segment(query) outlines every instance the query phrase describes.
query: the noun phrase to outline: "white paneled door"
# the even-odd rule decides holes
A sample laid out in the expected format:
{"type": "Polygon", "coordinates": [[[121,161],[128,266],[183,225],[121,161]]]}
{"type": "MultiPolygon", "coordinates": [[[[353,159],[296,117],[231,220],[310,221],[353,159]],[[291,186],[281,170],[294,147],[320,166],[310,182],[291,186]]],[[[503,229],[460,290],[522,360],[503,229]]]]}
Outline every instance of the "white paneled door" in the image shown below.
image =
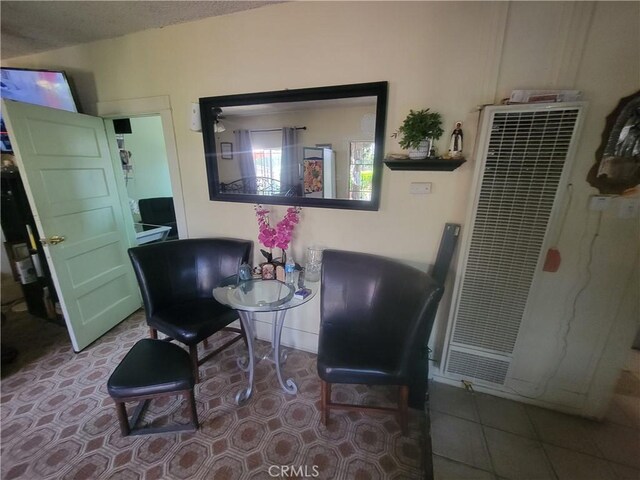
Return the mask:
{"type": "Polygon", "coordinates": [[[141,304],[136,280],[126,250],[132,245],[130,212],[124,210],[121,195],[123,187],[117,178],[103,120],[95,117],[11,101],[3,101],[3,115],[8,127],[17,162],[40,235],[43,239],[44,249],[63,312],[74,350],[80,351],[139,308],[141,304]]]}

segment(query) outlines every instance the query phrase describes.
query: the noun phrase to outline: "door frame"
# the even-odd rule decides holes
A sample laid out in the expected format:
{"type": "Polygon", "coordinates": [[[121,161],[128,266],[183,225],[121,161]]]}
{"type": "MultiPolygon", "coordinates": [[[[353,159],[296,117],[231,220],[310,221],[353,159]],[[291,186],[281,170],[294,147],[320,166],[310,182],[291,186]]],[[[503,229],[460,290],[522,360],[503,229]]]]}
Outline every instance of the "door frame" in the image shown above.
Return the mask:
{"type": "Polygon", "coordinates": [[[157,115],[161,117],[163,133],[170,177],[179,238],[189,238],[184,202],[180,168],[175,137],[175,132],[169,95],[160,96],[97,102],[97,115],[105,119],[128,117],[137,117],[157,115]]]}

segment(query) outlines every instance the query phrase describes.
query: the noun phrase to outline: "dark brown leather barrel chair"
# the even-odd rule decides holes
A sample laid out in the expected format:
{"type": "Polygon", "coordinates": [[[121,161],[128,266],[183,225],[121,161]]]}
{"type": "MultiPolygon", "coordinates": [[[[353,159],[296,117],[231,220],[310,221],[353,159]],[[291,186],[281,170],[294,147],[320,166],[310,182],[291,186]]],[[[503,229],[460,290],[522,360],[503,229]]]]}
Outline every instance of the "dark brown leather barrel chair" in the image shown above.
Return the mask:
{"type": "Polygon", "coordinates": [[[239,317],[236,311],[217,302],[213,297],[212,291],[227,277],[237,274],[241,264],[249,261],[252,249],[252,241],[218,238],[203,238],[169,241],[143,245],[128,250],[138,281],[143,300],[151,337],[157,339],[157,331],[188,346],[194,371],[195,381],[199,383],[198,366],[244,336],[243,330],[227,327],[239,317]],[[202,358],[198,359],[198,344],[223,329],[231,330],[239,334],[202,358]]]}
{"type": "Polygon", "coordinates": [[[427,379],[427,357],[425,351],[443,289],[426,273],[388,258],[360,253],[332,250],[325,250],[323,256],[321,292],[321,318],[317,365],[318,373],[322,381],[322,420],[326,425],[330,409],[380,410],[397,412],[403,432],[407,433],[409,387],[413,386],[412,396],[419,398],[412,407],[423,408],[427,379]],[[331,401],[331,387],[332,383],[379,385],[397,385],[399,389],[398,410],[394,409],[335,403],[331,401]]]}

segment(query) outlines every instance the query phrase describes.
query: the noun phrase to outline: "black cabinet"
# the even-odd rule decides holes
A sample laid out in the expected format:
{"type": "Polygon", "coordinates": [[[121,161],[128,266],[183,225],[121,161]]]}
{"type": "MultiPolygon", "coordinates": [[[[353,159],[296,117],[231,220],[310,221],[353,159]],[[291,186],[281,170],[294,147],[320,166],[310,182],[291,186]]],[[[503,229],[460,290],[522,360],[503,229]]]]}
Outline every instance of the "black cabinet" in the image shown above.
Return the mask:
{"type": "Polygon", "coordinates": [[[0,216],[2,228],[5,238],[5,249],[13,270],[14,278],[20,282],[23,293],[29,312],[33,315],[43,318],[56,318],[55,310],[53,306],[58,299],[53,285],[42,247],[38,239],[40,238],[20,175],[16,169],[7,170],[3,170],[0,175],[1,183],[1,201],[0,216]],[[27,225],[31,229],[33,240],[29,238],[27,225]]]}

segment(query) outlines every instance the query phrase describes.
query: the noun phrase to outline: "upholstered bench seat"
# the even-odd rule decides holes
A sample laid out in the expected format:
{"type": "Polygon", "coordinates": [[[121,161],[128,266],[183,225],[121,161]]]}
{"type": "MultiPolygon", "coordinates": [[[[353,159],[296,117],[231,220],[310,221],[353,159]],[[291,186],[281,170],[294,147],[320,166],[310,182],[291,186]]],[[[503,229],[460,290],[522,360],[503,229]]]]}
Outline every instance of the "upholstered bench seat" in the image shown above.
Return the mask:
{"type": "Polygon", "coordinates": [[[178,346],[166,341],[151,339],[142,339],[135,344],[118,365],[107,382],[107,391],[115,402],[121,429],[123,435],[185,430],[197,430],[198,424],[193,391],[195,382],[190,356],[187,352],[178,346]],[[189,404],[191,423],[187,425],[171,426],[155,428],[136,428],[136,424],[142,415],[148,401],[153,398],[165,396],[172,394],[182,394],[189,404]],[[141,401],[132,417],[130,426],[124,402],[141,401]]]}

